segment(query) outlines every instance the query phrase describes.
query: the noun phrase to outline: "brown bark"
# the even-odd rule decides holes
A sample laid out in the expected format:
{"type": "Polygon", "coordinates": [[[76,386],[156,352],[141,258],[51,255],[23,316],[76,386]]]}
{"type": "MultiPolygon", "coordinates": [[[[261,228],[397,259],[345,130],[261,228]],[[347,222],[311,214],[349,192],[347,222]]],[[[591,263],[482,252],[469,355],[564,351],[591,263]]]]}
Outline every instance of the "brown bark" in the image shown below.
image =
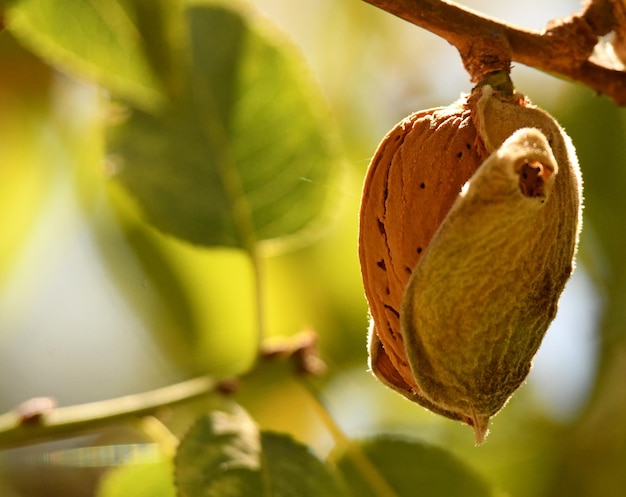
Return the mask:
{"type": "Polygon", "coordinates": [[[363,0],[369,3],[440,36],[457,48],[472,82],[478,82],[488,74],[495,71],[509,71],[512,60],[559,76],[582,83],[601,94],[607,95],[619,105],[626,105],[626,71],[604,66],[589,59],[600,37],[612,31],[616,31],[618,41],[621,33],[626,32],[626,26],[622,26],[625,7],[621,0],[593,0],[587,3],[580,13],[550,22],[543,31],[530,30],[513,26],[444,0],[363,0]]]}

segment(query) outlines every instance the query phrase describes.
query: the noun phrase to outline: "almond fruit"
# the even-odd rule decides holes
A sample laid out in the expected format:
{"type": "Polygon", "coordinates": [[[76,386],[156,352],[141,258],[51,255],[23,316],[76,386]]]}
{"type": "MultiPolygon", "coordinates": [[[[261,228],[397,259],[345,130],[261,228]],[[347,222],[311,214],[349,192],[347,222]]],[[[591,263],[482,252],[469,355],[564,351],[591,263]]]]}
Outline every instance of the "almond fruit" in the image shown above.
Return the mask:
{"type": "Polygon", "coordinates": [[[382,382],[432,411],[473,426],[477,443],[484,441],[490,418],[498,412],[527,376],[534,356],[548,327],[555,316],[559,297],[572,271],[581,222],[581,180],[572,143],[554,119],[518,93],[496,90],[485,84],[451,106],[418,112],[401,121],[382,141],[368,169],[364,185],[360,217],[359,252],[365,290],[372,318],[369,341],[370,368],[382,382]]]}

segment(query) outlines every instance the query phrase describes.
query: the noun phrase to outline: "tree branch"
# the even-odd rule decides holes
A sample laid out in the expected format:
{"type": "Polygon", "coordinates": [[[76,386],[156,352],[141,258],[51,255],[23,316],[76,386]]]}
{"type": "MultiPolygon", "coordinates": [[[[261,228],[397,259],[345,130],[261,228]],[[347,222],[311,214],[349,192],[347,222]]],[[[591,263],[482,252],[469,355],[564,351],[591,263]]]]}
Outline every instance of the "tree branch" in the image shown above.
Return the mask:
{"type": "Polygon", "coordinates": [[[588,59],[600,37],[612,31],[620,31],[618,23],[625,16],[618,15],[625,9],[619,0],[590,0],[580,13],[553,21],[541,32],[512,26],[508,24],[480,14],[445,0],[363,0],[369,3],[440,36],[457,48],[472,82],[480,82],[488,73],[510,70],[511,61],[516,61],[568,79],[580,82],[600,93],[609,96],[619,105],[626,105],[626,72],[600,65],[588,59]]]}
{"type": "Polygon", "coordinates": [[[158,389],[131,395],[73,406],[57,407],[55,401],[49,397],[31,399],[12,410],[0,415],[0,449],[40,442],[46,439],[57,438],[80,431],[97,429],[117,422],[140,418],[158,413],[162,408],[182,404],[216,392],[231,393],[248,378],[259,376],[266,367],[270,367],[274,375],[282,367],[288,374],[300,376],[319,375],[325,371],[325,366],[317,352],[317,335],[312,331],[305,331],[277,342],[263,344],[257,362],[252,369],[239,378],[217,380],[206,376],[202,376],[158,389]]]}
{"type": "Polygon", "coordinates": [[[220,382],[204,376],[152,391],[101,401],[72,406],[55,408],[34,413],[30,409],[33,402],[41,403],[44,399],[32,399],[21,406],[0,416],[0,447],[5,448],[37,442],[43,439],[60,437],[87,429],[97,429],[112,423],[153,414],[165,406],[171,406],[204,396],[218,388],[220,382]],[[26,417],[23,409],[29,410],[26,417]]]}

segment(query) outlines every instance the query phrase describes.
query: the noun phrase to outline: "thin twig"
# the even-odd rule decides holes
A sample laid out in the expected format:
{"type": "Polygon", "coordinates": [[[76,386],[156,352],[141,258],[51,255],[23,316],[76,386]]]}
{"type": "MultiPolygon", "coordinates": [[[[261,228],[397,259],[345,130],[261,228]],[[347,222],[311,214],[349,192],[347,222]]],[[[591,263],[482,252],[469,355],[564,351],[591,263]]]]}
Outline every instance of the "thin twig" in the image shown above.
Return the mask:
{"type": "Polygon", "coordinates": [[[329,412],[322,399],[322,395],[314,385],[310,382],[308,378],[302,377],[301,383],[313,401],[313,405],[318,415],[328,430],[334,441],[337,448],[344,451],[345,456],[349,458],[361,476],[376,497],[398,497],[398,495],[384,476],[380,473],[378,469],[363,452],[356,442],[350,440],[337,423],[329,412]]]}
{"type": "Polygon", "coordinates": [[[147,392],[78,405],[54,408],[44,413],[35,421],[31,419],[24,421],[18,409],[0,415],[0,448],[6,448],[38,442],[44,439],[54,438],[88,429],[97,429],[115,422],[123,421],[157,413],[163,407],[169,407],[201,397],[218,389],[221,383],[205,375],[183,382],[147,392]]]}
{"type": "Polygon", "coordinates": [[[64,436],[86,430],[98,429],[115,423],[131,421],[159,413],[162,408],[176,406],[214,393],[231,394],[248,378],[256,377],[268,364],[276,372],[282,368],[290,374],[301,376],[317,375],[324,372],[323,364],[317,353],[317,335],[311,331],[306,331],[285,339],[279,342],[263,343],[255,366],[240,377],[220,380],[206,376],[202,376],[162,388],[136,394],[84,404],[57,408],[54,399],[44,397],[28,400],[15,409],[0,415],[0,449],[8,448],[35,443],[64,436]]]}
{"type": "Polygon", "coordinates": [[[440,36],[456,47],[473,82],[478,82],[486,75],[492,72],[509,70],[512,60],[562,77],[582,83],[599,93],[607,95],[619,105],[626,105],[626,72],[602,66],[588,60],[599,38],[616,29],[619,16],[614,15],[617,9],[624,7],[616,0],[594,0],[589,2],[579,14],[553,21],[542,31],[523,29],[483,15],[449,1],[439,0],[363,0],[369,3],[440,36]]]}

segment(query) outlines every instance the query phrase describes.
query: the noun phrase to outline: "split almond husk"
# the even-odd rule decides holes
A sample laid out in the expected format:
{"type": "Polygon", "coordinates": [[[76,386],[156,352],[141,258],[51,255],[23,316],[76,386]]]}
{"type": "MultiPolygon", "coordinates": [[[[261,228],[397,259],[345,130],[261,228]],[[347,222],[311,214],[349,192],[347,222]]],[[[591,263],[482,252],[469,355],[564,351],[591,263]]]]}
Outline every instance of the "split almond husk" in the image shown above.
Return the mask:
{"type": "Polygon", "coordinates": [[[551,321],[555,318],[559,296],[572,272],[581,222],[581,180],[572,142],[552,117],[534,106],[521,94],[495,91],[486,84],[448,107],[420,111],[399,123],[381,142],[366,174],[360,216],[359,254],[366,295],[372,318],[369,341],[371,369],[382,382],[432,411],[452,419],[463,421],[474,428],[477,443],[484,441],[490,420],[526,378],[533,358],[551,321]]]}

